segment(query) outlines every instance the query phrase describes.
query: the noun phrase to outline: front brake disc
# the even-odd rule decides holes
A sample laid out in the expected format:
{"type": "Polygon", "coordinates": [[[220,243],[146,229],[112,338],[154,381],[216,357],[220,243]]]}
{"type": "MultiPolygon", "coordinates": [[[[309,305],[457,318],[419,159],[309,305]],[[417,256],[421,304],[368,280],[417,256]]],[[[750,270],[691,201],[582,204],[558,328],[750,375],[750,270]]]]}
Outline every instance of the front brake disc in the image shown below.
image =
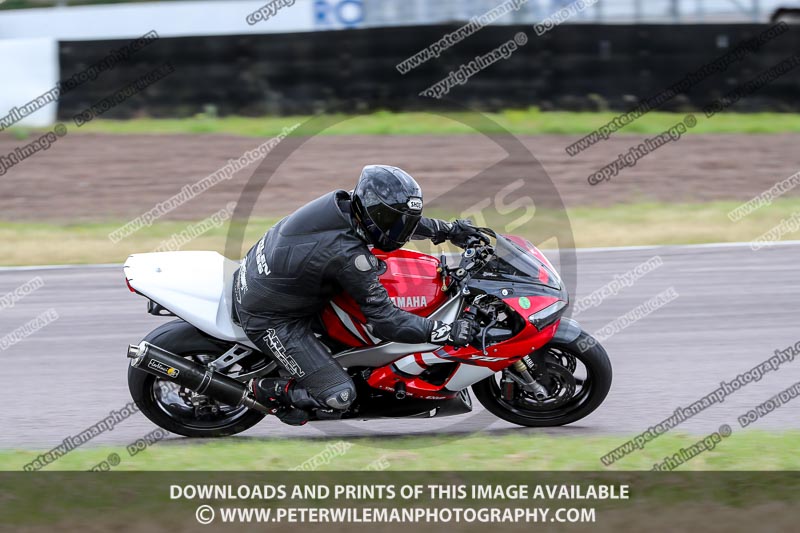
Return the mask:
{"type": "Polygon", "coordinates": [[[538,400],[528,393],[523,391],[520,399],[525,405],[526,409],[540,410],[544,411],[560,407],[569,401],[574,395],[576,390],[577,384],[572,372],[560,364],[548,361],[546,366],[548,375],[553,385],[550,389],[547,397],[541,400],[538,400]]]}

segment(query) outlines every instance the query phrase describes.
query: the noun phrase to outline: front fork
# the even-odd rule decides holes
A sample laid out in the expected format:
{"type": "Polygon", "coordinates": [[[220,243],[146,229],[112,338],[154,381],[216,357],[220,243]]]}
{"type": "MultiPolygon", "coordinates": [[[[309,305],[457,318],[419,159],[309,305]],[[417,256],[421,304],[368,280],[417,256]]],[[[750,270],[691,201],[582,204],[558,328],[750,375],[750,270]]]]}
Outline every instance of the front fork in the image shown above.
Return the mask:
{"type": "Polygon", "coordinates": [[[542,401],[550,396],[548,388],[550,384],[550,378],[546,370],[546,362],[545,351],[538,350],[531,355],[527,355],[514,363],[505,375],[503,391],[504,395],[508,401],[513,398],[513,383],[515,382],[525,390],[531,392],[538,401],[542,401]]]}

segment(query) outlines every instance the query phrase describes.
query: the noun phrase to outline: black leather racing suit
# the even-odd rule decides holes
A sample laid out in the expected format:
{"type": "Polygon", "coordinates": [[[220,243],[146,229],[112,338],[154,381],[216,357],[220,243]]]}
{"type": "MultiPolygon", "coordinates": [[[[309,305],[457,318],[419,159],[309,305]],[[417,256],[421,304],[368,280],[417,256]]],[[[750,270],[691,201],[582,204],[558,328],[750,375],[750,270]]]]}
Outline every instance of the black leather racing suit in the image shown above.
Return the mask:
{"type": "MultiPolygon", "coordinates": [[[[394,307],[379,279],[379,262],[359,236],[351,217],[349,192],[338,190],[312,201],[275,225],[245,256],[234,280],[234,311],[248,337],[266,354],[270,354],[320,405],[339,410],[346,409],[355,398],[356,392],[352,380],[313,333],[311,325],[329,301],[342,290],[350,294],[360,306],[374,335],[384,340],[419,344],[430,339],[433,321],[394,307]]],[[[436,243],[444,241],[451,226],[447,222],[423,217],[413,238],[430,238],[436,243]]]]}

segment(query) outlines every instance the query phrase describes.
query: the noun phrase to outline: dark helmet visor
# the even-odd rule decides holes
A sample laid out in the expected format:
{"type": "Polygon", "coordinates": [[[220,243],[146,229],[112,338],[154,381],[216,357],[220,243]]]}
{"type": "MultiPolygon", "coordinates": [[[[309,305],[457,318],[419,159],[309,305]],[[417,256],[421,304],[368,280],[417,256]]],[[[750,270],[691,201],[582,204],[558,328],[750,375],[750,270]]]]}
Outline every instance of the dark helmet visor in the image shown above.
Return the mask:
{"type": "Polygon", "coordinates": [[[398,249],[409,241],[417,227],[421,218],[421,214],[412,214],[398,210],[386,204],[383,203],[366,208],[370,220],[367,224],[367,228],[375,239],[375,246],[384,251],[390,251],[398,249]]]}

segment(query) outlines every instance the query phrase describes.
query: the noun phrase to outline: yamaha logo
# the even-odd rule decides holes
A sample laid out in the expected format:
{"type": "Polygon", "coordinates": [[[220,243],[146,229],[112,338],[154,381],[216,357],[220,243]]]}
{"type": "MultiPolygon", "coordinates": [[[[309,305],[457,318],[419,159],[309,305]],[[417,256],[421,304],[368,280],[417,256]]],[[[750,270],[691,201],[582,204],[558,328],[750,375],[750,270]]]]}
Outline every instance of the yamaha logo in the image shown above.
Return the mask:
{"type": "Polygon", "coordinates": [[[409,296],[405,297],[399,296],[401,297],[390,297],[390,299],[395,306],[406,309],[413,308],[419,308],[426,307],[428,304],[426,296],[409,296]]]}

